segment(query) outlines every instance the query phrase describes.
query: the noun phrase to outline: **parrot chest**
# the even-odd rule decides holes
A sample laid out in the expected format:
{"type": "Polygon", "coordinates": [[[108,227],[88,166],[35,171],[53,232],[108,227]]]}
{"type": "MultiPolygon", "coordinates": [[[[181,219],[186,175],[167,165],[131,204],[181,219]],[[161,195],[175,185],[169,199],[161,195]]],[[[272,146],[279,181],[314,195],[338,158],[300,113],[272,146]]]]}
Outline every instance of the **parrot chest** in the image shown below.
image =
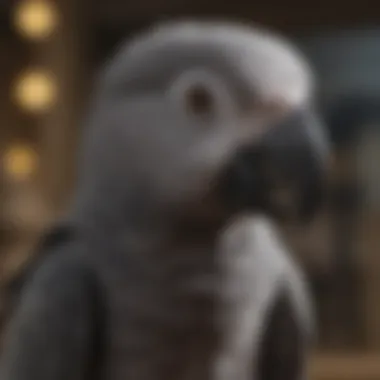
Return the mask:
{"type": "Polygon", "coordinates": [[[258,332],[263,321],[263,313],[257,311],[265,308],[269,298],[268,294],[260,288],[260,281],[254,268],[257,264],[250,251],[244,252],[231,252],[225,257],[209,246],[196,249],[193,254],[174,261],[169,265],[152,271],[127,269],[131,276],[125,276],[121,268],[111,270],[108,282],[108,296],[109,302],[106,358],[104,368],[104,379],[121,380],[132,378],[136,380],[235,380],[251,380],[254,367],[255,348],[257,344],[258,332]]]}
{"type": "Polygon", "coordinates": [[[219,335],[216,324],[218,278],[212,248],[207,245],[186,249],[164,263],[158,261],[150,264],[148,269],[145,264],[129,262],[124,269],[120,266],[116,267],[101,268],[103,278],[106,278],[108,307],[107,337],[103,379],[122,380],[131,378],[138,380],[193,380],[208,380],[212,378],[212,363],[219,344],[219,335]]]}

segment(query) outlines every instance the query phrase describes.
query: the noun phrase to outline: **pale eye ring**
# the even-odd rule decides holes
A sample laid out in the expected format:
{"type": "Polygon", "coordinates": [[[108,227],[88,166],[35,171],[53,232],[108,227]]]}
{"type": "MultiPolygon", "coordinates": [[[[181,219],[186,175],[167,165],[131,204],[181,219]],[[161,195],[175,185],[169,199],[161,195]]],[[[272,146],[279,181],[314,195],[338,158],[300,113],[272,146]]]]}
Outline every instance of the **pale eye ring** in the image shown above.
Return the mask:
{"type": "Polygon", "coordinates": [[[189,117],[194,118],[201,122],[211,123],[212,124],[221,120],[233,117],[236,112],[236,106],[230,94],[223,81],[214,73],[201,69],[191,70],[182,74],[176,78],[169,88],[168,94],[172,101],[180,107],[189,117]]]}

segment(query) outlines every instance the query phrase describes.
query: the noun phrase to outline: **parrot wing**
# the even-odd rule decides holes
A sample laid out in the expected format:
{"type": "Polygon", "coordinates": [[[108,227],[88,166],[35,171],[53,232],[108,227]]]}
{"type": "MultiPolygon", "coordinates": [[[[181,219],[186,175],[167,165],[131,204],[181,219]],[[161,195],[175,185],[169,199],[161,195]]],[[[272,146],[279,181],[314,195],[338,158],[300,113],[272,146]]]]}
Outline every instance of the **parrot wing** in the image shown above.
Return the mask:
{"type": "Polygon", "coordinates": [[[61,244],[57,247],[53,247],[63,235],[48,238],[45,245],[51,248],[44,250],[19,279],[14,295],[16,306],[8,327],[9,337],[5,334],[6,349],[0,361],[0,379],[5,380],[80,380],[96,378],[97,366],[100,362],[104,327],[104,305],[99,281],[95,274],[81,258],[75,243],[61,244]]]}

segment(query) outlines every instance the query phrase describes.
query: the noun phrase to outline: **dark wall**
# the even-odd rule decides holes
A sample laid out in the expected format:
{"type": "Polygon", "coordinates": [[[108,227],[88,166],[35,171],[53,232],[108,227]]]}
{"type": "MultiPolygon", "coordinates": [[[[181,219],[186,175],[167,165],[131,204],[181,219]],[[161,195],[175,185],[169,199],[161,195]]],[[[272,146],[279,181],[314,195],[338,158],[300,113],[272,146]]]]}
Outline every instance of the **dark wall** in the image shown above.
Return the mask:
{"type": "Polygon", "coordinates": [[[274,0],[250,2],[246,0],[211,0],[207,1],[199,0],[141,0],[136,2],[119,0],[98,1],[84,0],[88,2],[91,20],[90,24],[93,32],[93,53],[95,62],[100,62],[114,50],[118,43],[129,35],[156,21],[192,17],[218,17],[258,23],[272,27],[288,34],[297,36],[314,31],[366,25],[380,23],[380,1],[370,0],[364,3],[335,0],[330,1],[324,0],[310,2],[302,0],[274,0]]]}

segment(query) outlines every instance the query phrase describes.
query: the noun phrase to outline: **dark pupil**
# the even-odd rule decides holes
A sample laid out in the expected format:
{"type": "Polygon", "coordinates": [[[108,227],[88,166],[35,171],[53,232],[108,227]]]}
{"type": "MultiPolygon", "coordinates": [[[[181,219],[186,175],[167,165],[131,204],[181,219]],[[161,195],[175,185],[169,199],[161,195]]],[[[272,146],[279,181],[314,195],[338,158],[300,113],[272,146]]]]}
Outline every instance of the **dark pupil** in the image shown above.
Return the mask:
{"type": "Polygon", "coordinates": [[[189,92],[187,95],[187,101],[189,109],[192,113],[196,114],[205,115],[211,113],[213,107],[213,103],[211,94],[204,88],[200,86],[198,86],[189,90],[189,92]]]}

